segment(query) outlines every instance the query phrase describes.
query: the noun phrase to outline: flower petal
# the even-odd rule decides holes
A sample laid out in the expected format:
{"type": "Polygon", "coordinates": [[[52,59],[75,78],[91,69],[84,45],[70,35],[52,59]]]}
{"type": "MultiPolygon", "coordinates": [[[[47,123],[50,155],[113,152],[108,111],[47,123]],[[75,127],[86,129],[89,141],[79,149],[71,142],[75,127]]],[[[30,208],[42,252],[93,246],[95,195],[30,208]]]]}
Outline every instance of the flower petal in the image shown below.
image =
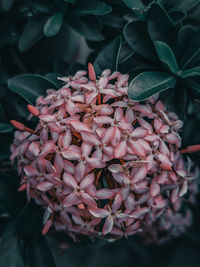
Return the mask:
{"type": "Polygon", "coordinates": [[[113,197],[114,193],[112,190],[105,188],[103,189],[101,189],[96,192],[96,197],[99,199],[111,199],[113,197]]]}
{"type": "Polygon", "coordinates": [[[76,180],[74,178],[70,173],[64,172],[63,176],[63,180],[66,185],[74,189],[76,189],[78,185],[77,184],[76,180]]]}
{"type": "Polygon", "coordinates": [[[94,180],[95,176],[94,178],[94,173],[90,173],[92,174],[88,174],[81,182],[80,185],[80,189],[83,190],[90,186],[92,183],[93,185],[94,180]]]}
{"type": "Polygon", "coordinates": [[[89,209],[89,211],[94,217],[99,218],[105,218],[110,215],[110,212],[107,210],[99,208],[92,208],[94,209],[89,209]]]}
{"type": "Polygon", "coordinates": [[[37,189],[41,191],[45,192],[53,188],[55,186],[51,183],[47,182],[42,182],[36,186],[37,189]]]}
{"type": "Polygon", "coordinates": [[[114,221],[113,217],[108,217],[105,222],[104,226],[103,227],[102,233],[105,235],[111,232],[113,228],[114,222],[114,221]]]}

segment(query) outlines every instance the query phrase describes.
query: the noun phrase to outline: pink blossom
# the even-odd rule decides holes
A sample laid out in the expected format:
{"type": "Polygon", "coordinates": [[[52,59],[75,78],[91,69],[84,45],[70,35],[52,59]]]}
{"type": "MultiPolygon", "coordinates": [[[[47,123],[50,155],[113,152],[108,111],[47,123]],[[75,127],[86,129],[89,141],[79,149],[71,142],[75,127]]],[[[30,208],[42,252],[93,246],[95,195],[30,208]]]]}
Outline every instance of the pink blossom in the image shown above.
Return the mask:
{"type": "Polygon", "coordinates": [[[34,130],[17,121],[10,121],[17,129],[11,149],[11,162],[17,161],[19,174],[22,178],[18,191],[26,191],[28,200],[32,198],[45,209],[43,222],[44,226],[42,233],[46,234],[49,230],[64,231],[76,242],[83,236],[98,238],[108,235],[108,238],[116,239],[134,234],[142,235],[145,240],[157,240],[161,233],[165,232],[170,235],[174,235],[177,230],[178,234],[189,225],[191,216],[187,209],[186,214],[182,213],[181,208],[184,196],[189,195],[188,202],[194,203],[198,188],[197,184],[198,170],[191,163],[184,160],[182,153],[197,151],[199,146],[192,147],[179,151],[181,140],[179,133],[182,123],[174,113],[168,111],[164,104],[158,99],[158,95],[140,103],[129,99],[127,93],[129,75],[104,70],[98,78],[93,67],[89,62],[88,69],[88,78],[86,71],[78,71],[74,76],[58,78],[65,83],[58,91],[51,89],[47,90],[47,96],[37,98],[36,107],[28,106],[31,116],[37,116],[38,122],[34,130]]]}

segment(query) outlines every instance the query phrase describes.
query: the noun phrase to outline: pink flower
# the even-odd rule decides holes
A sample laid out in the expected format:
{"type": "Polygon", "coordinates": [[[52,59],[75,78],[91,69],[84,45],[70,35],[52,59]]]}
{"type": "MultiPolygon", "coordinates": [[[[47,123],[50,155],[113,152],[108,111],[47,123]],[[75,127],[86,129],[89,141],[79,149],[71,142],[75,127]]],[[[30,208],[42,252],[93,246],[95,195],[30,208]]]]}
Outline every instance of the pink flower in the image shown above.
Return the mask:
{"type": "MultiPolygon", "coordinates": [[[[198,174],[197,169],[193,172],[189,162],[185,162],[179,150],[181,143],[179,133],[182,123],[174,113],[168,111],[163,103],[155,96],[141,103],[129,99],[127,95],[129,75],[104,70],[98,78],[93,67],[89,62],[88,69],[88,78],[85,71],[78,71],[74,76],[58,78],[64,82],[64,86],[57,91],[49,89],[46,97],[40,96],[36,102],[36,107],[28,106],[31,116],[37,116],[38,122],[34,130],[17,121],[10,121],[17,129],[11,149],[11,162],[17,161],[19,173],[21,177],[20,191],[26,190],[28,200],[32,198],[45,209],[43,235],[51,229],[58,231],[65,231],[76,243],[82,235],[97,239],[109,234],[109,238],[116,239],[134,234],[142,235],[146,239],[157,240],[163,231],[171,235],[190,224],[190,213],[182,214],[181,207],[185,194],[190,193],[188,202],[194,203],[198,188],[196,181],[198,174]]],[[[182,151],[187,152],[196,151],[200,147],[196,146],[182,151]]]]}

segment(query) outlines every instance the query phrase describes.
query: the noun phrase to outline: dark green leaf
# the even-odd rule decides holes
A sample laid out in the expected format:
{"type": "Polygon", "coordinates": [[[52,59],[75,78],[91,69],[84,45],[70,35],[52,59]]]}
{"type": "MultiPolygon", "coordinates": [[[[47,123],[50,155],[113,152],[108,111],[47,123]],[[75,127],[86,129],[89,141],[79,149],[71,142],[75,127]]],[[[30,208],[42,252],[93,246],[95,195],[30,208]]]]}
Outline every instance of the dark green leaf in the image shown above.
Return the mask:
{"type": "Polygon", "coordinates": [[[182,68],[182,69],[195,67],[196,64],[199,63],[200,59],[200,39],[199,37],[200,33],[200,29],[198,29],[198,30],[194,32],[193,37],[189,40],[187,41],[188,45],[187,44],[187,49],[185,49],[181,59],[180,61],[180,65],[182,68]]]}
{"type": "Polygon", "coordinates": [[[171,71],[173,73],[177,73],[178,69],[178,67],[176,59],[174,54],[170,47],[167,44],[160,41],[156,41],[154,42],[158,55],[158,56],[161,62],[165,63],[171,71]]]}
{"type": "Polygon", "coordinates": [[[99,18],[101,21],[101,23],[110,27],[117,28],[123,28],[124,24],[124,20],[123,17],[118,16],[120,15],[111,14],[107,14],[109,15],[100,16],[99,18]]]}
{"type": "Polygon", "coordinates": [[[104,40],[104,37],[101,32],[102,30],[102,26],[100,22],[98,21],[96,17],[92,16],[87,16],[77,20],[70,21],[70,24],[74,30],[78,32],[79,34],[83,36],[87,39],[91,41],[100,41],[104,40]]]}
{"type": "Polygon", "coordinates": [[[49,18],[44,26],[44,33],[47,37],[51,37],[54,36],[60,31],[63,21],[64,18],[63,13],[57,13],[55,14],[49,18]]]}
{"type": "Polygon", "coordinates": [[[0,246],[0,252],[1,250],[0,257],[0,263],[1,267],[25,267],[25,263],[23,257],[22,248],[20,242],[20,241],[17,236],[13,235],[13,232],[10,232],[6,231],[1,241],[0,246]]]}
{"type": "Polygon", "coordinates": [[[10,154],[10,146],[13,140],[13,134],[9,133],[3,133],[5,134],[1,134],[0,139],[0,148],[1,146],[0,153],[0,159],[2,159],[9,158],[10,154]]]}
{"type": "Polygon", "coordinates": [[[19,211],[21,207],[21,202],[17,191],[17,187],[18,183],[17,184],[18,177],[14,177],[14,175],[9,174],[3,171],[0,171],[0,208],[4,210],[4,212],[5,212],[13,216],[17,214],[19,211]]]}
{"type": "Polygon", "coordinates": [[[28,3],[29,6],[33,9],[39,12],[40,13],[44,13],[48,14],[53,12],[51,11],[54,11],[55,7],[52,0],[52,4],[49,0],[29,0],[28,3]]]}
{"type": "Polygon", "coordinates": [[[190,10],[196,5],[199,3],[199,0],[189,0],[191,1],[185,0],[177,0],[179,1],[176,0],[175,4],[174,2],[174,7],[175,11],[176,9],[184,12],[188,12],[190,10]]]}
{"type": "Polygon", "coordinates": [[[48,245],[47,241],[43,238],[40,237],[39,239],[33,239],[29,242],[28,247],[28,255],[30,267],[56,267],[56,263],[55,265],[54,259],[48,245]]]}
{"type": "Polygon", "coordinates": [[[74,3],[78,0],[63,0],[66,2],[70,3],[74,3]]]}
{"type": "Polygon", "coordinates": [[[0,0],[0,8],[1,6],[4,11],[8,11],[12,6],[13,5],[15,0],[0,0]]]}
{"type": "Polygon", "coordinates": [[[186,79],[184,79],[184,84],[188,87],[186,88],[190,89],[192,98],[199,99],[200,101],[200,77],[198,76],[190,78],[189,77],[186,79]]]}
{"type": "Polygon", "coordinates": [[[18,217],[16,223],[16,230],[21,233],[24,234],[41,233],[43,226],[43,218],[44,210],[43,208],[32,201],[26,205],[21,213],[18,217]]]}
{"type": "Polygon", "coordinates": [[[150,8],[147,12],[147,23],[148,31],[150,36],[153,41],[162,41],[168,44],[172,47],[174,46],[176,38],[176,30],[175,25],[172,20],[164,9],[159,4],[153,3],[150,8]]]}
{"type": "Polygon", "coordinates": [[[54,0],[54,1],[59,9],[60,11],[61,9],[63,13],[65,13],[68,7],[68,5],[66,1],[60,0],[54,0]]]}
{"type": "Polygon", "coordinates": [[[187,49],[189,43],[193,37],[194,31],[194,30],[191,26],[187,25],[186,25],[179,30],[177,38],[178,39],[177,42],[176,55],[178,59],[182,59],[182,58],[184,54],[187,49]]]}
{"type": "Polygon", "coordinates": [[[100,52],[94,62],[94,68],[98,76],[104,69],[110,68],[113,71],[117,69],[117,61],[118,59],[119,51],[121,44],[121,39],[122,38],[118,37],[115,39],[109,44],[101,51],[100,52]]]}
{"type": "Polygon", "coordinates": [[[35,17],[31,18],[25,26],[25,27],[19,41],[19,48],[20,52],[25,52],[29,49],[43,37],[43,28],[46,21],[46,17],[42,16],[33,16],[35,17]]]}
{"type": "Polygon", "coordinates": [[[124,30],[124,35],[125,39],[130,46],[140,55],[145,58],[151,61],[157,61],[157,57],[155,49],[151,40],[148,34],[145,23],[141,21],[135,21],[128,24],[127,24],[124,30]]]}
{"type": "Polygon", "coordinates": [[[0,134],[3,133],[9,133],[13,131],[13,129],[12,125],[11,125],[7,123],[0,123],[0,134]]]}
{"type": "Polygon", "coordinates": [[[144,8],[144,5],[141,0],[123,0],[123,1],[129,8],[134,10],[135,9],[140,9],[144,8]]]}
{"type": "Polygon", "coordinates": [[[200,17],[199,19],[200,9],[200,0],[199,3],[196,5],[187,13],[188,17],[189,17],[195,20],[199,21],[200,17]]]}
{"type": "Polygon", "coordinates": [[[187,16],[185,12],[181,11],[172,11],[174,12],[170,12],[169,14],[172,19],[173,20],[175,24],[181,23],[187,16]]]}
{"type": "Polygon", "coordinates": [[[35,106],[35,102],[37,98],[38,97],[46,94],[46,90],[48,89],[57,88],[57,85],[53,83],[46,78],[42,76],[35,74],[24,74],[16,76],[15,77],[9,80],[8,85],[10,89],[11,90],[16,93],[23,97],[26,101],[35,106]]]}
{"type": "Polygon", "coordinates": [[[200,67],[195,67],[191,69],[188,69],[182,72],[181,77],[181,78],[185,78],[195,76],[200,76],[200,67]]]}
{"type": "Polygon", "coordinates": [[[188,57],[188,60],[183,64],[182,69],[186,69],[187,66],[187,68],[195,66],[196,63],[199,63],[200,55],[200,49],[199,47],[189,59],[188,57]]]}
{"type": "Polygon", "coordinates": [[[125,62],[131,57],[133,57],[131,56],[136,53],[135,52],[127,43],[128,42],[124,42],[121,47],[119,55],[118,64],[121,64],[125,62]]]}
{"type": "Polygon", "coordinates": [[[134,78],[131,82],[129,86],[128,94],[131,99],[140,101],[148,98],[156,94],[169,88],[173,88],[175,86],[176,80],[172,75],[163,72],[149,71],[150,72],[145,72],[140,74],[134,78]]]}
{"type": "Polygon", "coordinates": [[[89,15],[104,15],[109,13],[112,11],[112,7],[102,2],[95,1],[91,0],[83,0],[85,1],[81,1],[74,5],[74,9],[71,9],[70,13],[75,14],[80,16],[89,15]]]}
{"type": "Polygon", "coordinates": [[[54,84],[56,84],[58,88],[61,88],[63,84],[63,82],[57,78],[61,76],[59,73],[47,73],[45,76],[46,78],[54,84]]]}
{"type": "Polygon", "coordinates": [[[64,75],[68,76],[75,75],[76,72],[80,70],[87,70],[87,68],[85,67],[86,66],[80,63],[73,63],[72,65],[71,63],[69,67],[65,69],[64,75]]]}

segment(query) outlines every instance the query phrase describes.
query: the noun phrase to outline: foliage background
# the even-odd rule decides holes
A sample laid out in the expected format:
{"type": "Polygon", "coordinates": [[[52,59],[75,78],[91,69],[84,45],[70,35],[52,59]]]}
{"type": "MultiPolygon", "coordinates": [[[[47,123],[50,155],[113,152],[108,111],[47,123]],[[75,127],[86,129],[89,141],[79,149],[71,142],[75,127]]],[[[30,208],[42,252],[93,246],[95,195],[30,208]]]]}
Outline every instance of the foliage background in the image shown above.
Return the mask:
{"type": "MultiPolygon", "coordinates": [[[[16,166],[10,166],[9,159],[10,152],[9,148],[13,137],[13,129],[9,122],[12,118],[23,122],[27,121],[28,113],[26,107],[28,103],[33,103],[38,95],[45,94],[46,89],[50,87],[59,88],[60,84],[56,77],[60,75],[67,75],[74,74],[76,70],[86,68],[88,62],[93,62],[97,74],[103,69],[108,68],[130,74],[131,85],[129,93],[131,97],[141,99],[162,90],[161,96],[170,109],[176,111],[184,122],[184,128],[182,134],[183,146],[200,143],[200,24],[200,0],[194,0],[93,0],[0,0],[0,179],[0,267],[27,267],[101,266],[110,267],[127,266],[198,267],[200,263],[200,225],[199,198],[196,206],[192,207],[194,216],[193,226],[183,235],[163,244],[143,244],[134,236],[127,240],[123,239],[113,243],[97,242],[93,243],[86,241],[78,245],[72,244],[65,252],[60,250],[59,245],[60,241],[72,242],[62,235],[50,233],[45,237],[41,236],[43,210],[32,201],[27,205],[25,195],[17,192],[19,181],[16,171],[16,166]],[[145,88],[144,93],[138,85],[142,82],[145,88]]],[[[190,157],[199,165],[200,155],[196,153],[190,157]]]]}

